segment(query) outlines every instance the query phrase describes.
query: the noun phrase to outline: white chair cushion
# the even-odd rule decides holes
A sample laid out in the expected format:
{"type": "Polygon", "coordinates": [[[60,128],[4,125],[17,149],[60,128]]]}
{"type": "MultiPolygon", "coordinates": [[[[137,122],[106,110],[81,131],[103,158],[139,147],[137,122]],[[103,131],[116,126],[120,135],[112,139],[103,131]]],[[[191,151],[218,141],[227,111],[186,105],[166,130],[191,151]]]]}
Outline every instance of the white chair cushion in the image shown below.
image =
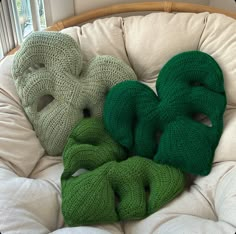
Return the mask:
{"type": "Polygon", "coordinates": [[[64,228],[63,219],[61,212],[60,177],[63,170],[61,156],[53,157],[46,154],[23,110],[11,76],[11,68],[13,57],[7,57],[0,65],[0,208],[0,230],[3,234],[24,233],[124,233],[134,234],[143,233],[235,233],[236,223],[236,111],[236,21],[228,17],[218,14],[203,13],[199,14],[185,13],[153,13],[146,16],[134,16],[125,18],[115,17],[98,20],[80,27],[71,27],[62,31],[72,36],[76,42],[80,44],[84,55],[84,62],[96,55],[108,54],[121,59],[133,68],[141,82],[145,83],[153,89],[160,70],[165,63],[174,55],[181,52],[191,50],[200,50],[209,54],[218,62],[222,69],[224,74],[227,99],[227,109],[224,116],[224,130],[215,154],[214,165],[211,173],[206,177],[198,177],[191,188],[158,212],[141,221],[101,225],[94,227],[86,227],[64,228]]]}

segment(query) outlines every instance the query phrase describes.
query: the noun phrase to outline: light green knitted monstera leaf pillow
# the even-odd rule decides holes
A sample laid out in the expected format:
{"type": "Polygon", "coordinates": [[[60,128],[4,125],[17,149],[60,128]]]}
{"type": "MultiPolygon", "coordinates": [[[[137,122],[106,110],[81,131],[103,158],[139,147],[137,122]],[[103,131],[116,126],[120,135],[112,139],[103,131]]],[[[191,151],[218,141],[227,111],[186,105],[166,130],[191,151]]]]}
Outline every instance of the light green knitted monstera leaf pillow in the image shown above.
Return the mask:
{"type": "Polygon", "coordinates": [[[12,70],[14,81],[24,109],[35,130],[38,137],[46,151],[51,155],[57,155],[61,154],[71,131],[78,122],[85,117],[98,117],[102,116],[104,101],[106,95],[110,88],[121,81],[128,80],[136,80],[136,76],[134,72],[128,65],[116,58],[109,56],[98,56],[94,58],[88,63],[84,64],[81,50],[77,43],[68,35],[57,32],[39,32],[31,35],[23,44],[21,48],[15,57],[12,70]]]}

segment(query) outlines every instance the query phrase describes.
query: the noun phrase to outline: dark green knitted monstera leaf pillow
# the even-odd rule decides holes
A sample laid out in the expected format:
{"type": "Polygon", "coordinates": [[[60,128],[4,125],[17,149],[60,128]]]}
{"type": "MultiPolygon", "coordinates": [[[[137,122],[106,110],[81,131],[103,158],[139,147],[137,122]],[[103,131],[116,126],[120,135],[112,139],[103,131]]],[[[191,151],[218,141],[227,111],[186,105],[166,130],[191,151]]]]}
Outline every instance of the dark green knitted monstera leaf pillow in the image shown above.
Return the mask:
{"type": "Polygon", "coordinates": [[[117,143],[110,136],[105,129],[102,120],[94,118],[89,118],[79,122],[72,132],[65,147],[63,154],[64,171],[61,178],[62,186],[62,211],[64,218],[66,224],[70,226],[87,225],[114,222],[121,220],[134,220],[143,218],[155,212],[173,199],[184,190],[185,180],[184,174],[178,169],[165,165],[160,165],[147,158],[135,156],[127,159],[127,152],[117,143]],[[78,170],[82,168],[90,170],[78,176],[78,170]],[[149,193],[145,193],[148,188],[149,193]]]}
{"type": "Polygon", "coordinates": [[[206,175],[210,172],[214,154],[222,132],[223,126],[223,115],[226,104],[226,99],[224,89],[222,72],[219,66],[213,58],[205,53],[197,51],[190,51],[175,56],[167,62],[160,72],[156,84],[156,88],[158,96],[147,86],[136,81],[125,81],[113,87],[110,91],[105,101],[104,120],[106,128],[115,140],[135,154],[152,159],[159,163],[168,164],[193,174],[206,175]],[[198,121],[193,117],[201,113],[209,118],[212,125],[208,126],[198,121]]]}
{"type": "Polygon", "coordinates": [[[87,63],[83,63],[83,57],[79,46],[70,36],[57,32],[39,32],[33,34],[26,39],[18,53],[15,55],[12,71],[18,93],[21,99],[22,105],[35,130],[37,135],[43,146],[50,155],[60,155],[62,152],[71,131],[78,121],[88,116],[97,117],[102,116],[105,97],[109,89],[116,84],[125,80],[136,80],[136,76],[133,70],[129,66],[119,59],[108,56],[97,56],[87,63]]]}

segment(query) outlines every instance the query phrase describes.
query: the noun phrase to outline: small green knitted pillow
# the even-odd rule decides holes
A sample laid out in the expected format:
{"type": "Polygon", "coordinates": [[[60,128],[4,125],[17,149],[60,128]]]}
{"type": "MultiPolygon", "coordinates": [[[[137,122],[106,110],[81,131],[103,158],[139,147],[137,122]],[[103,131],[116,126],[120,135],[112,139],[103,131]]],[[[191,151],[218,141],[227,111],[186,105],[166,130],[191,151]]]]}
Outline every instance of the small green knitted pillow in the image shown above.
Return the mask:
{"type": "Polygon", "coordinates": [[[102,121],[98,119],[91,118],[82,120],[69,137],[68,142],[63,153],[64,171],[61,178],[62,186],[62,211],[64,218],[66,224],[70,226],[86,225],[115,222],[121,220],[133,220],[143,218],[153,213],[165,205],[183,191],[185,183],[185,179],[183,173],[179,170],[167,165],[158,165],[151,160],[136,156],[117,163],[128,156],[121,146],[116,143],[108,134],[105,130],[102,121]],[[92,170],[75,177],[76,171],[82,168],[92,170]],[[145,192],[149,189],[149,195],[145,192]]]}
{"type": "Polygon", "coordinates": [[[118,59],[108,56],[98,56],[93,59],[87,64],[83,64],[81,50],[77,43],[68,35],[57,32],[37,32],[28,37],[15,57],[12,69],[13,75],[18,93],[22,101],[22,105],[38,136],[43,146],[50,155],[56,155],[61,154],[71,131],[77,122],[85,117],[92,116],[102,116],[104,101],[106,95],[110,88],[121,81],[128,80],[136,80],[136,75],[130,67],[118,59]]]}
{"type": "Polygon", "coordinates": [[[111,136],[123,146],[138,155],[152,159],[157,162],[170,165],[193,174],[206,175],[210,172],[215,150],[221,135],[223,127],[223,115],[226,104],[226,99],[224,89],[222,71],[214,59],[207,54],[197,51],[191,51],[177,55],[167,62],[160,72],[156,85],[158,96],[147,86],[136,81],[125,81],[113,87],[110,91],[105,101],[104,118],[106,129],[110,132],[111,136]],[[206,115],[212,123],[211,127],[195,120],[193,116],[200,113],[206,115]]]}

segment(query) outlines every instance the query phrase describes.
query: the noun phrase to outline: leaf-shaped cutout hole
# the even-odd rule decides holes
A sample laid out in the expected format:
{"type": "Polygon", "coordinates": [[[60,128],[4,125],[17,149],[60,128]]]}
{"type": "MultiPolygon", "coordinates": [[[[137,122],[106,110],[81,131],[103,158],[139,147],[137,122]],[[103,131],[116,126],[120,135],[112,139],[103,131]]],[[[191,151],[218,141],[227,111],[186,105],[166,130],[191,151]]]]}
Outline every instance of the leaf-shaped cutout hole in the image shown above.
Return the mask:
{"type": "Polygon", "coordinates": [[[156,136],[156,141],[159,146],[159,143],[162,135],[162,131],[158,130],[156,133],[156,134],[155,138],[156,136]]]}
{"type": "Polygon", "coordinates": [[[37,109],[38,113],[39,112],[42,110],[55,99],[54,98],[52,95],[45,95],[41,97],[40,98],[38,102],[37,109]]]}
{"type": "Polygon", "coordinates": [[[147,186],[146,184],[145,188],[146,200],[147,201],[149,201],[150,193],[150,186],[149,185],[147,186]]]}
{"type": "Polygon", "coordinates": [[[208,116],[203,113],[193,113],[192,115],[192,119],[197,122],[201,123],[209,127],[212,127],[212,123],[210,119],[209,120],[208,116]]]}
{"type": "Polygon", "coordinates": [[[83,114],[84,118],[88,118],[91,117],[91,112],[89,108],[84,108],[83,110],[83,114]]]}
{"type": "Polygon", "coordinates": [[[37,70],[41,69],[45,67],[45,65],[41,63],[36,63],[32,65],[33,66],[28,67],[27,71],[26,69],[24,73],[27,74],[29,74],[37,70]]]}
{"type": "Polygon", "coordinates": [[[116,210],[119,205],[120,201],[120,197],[118,193],[114,191],[115,200],[115,204],[116,210]]]}
{"type": "Polygon", "coordinates": [[[190,86],[204,86],[204,84],[198,81],[191,81],[190,84],[190,86]]]}
{"type": "Polygon", "coordinates": [[[89,170],[81,168],[82,169],[77,170],[72,176],[73,177],[77,177],[85,173],[89,172],[89,170]]]}

